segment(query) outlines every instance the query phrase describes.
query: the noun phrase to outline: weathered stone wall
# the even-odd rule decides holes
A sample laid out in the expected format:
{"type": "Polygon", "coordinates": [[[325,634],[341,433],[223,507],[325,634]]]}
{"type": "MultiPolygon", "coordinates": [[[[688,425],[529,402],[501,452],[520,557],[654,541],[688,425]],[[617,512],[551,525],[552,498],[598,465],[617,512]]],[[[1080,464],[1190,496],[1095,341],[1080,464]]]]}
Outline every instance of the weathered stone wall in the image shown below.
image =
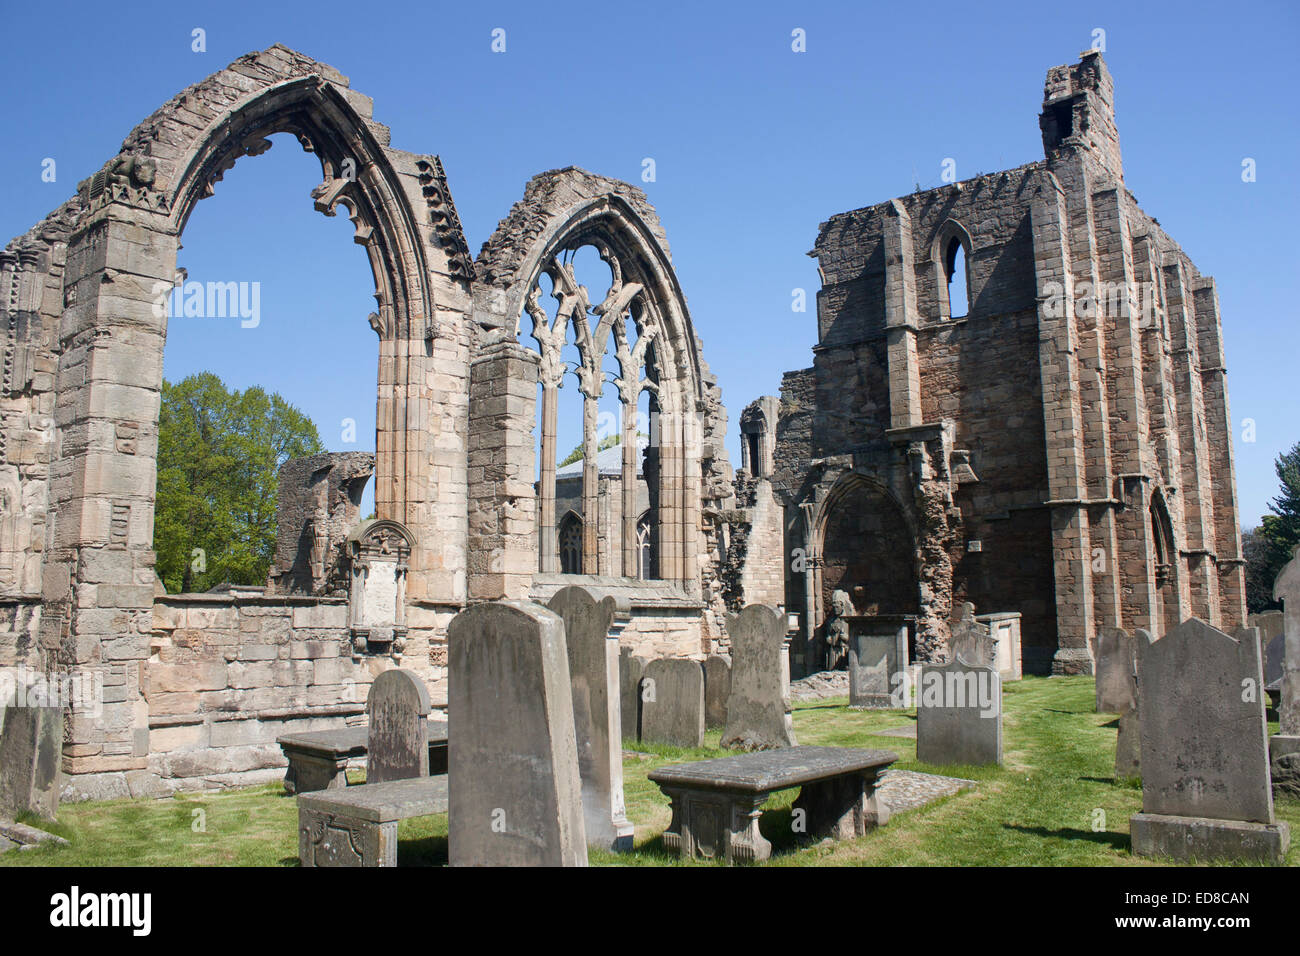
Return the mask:
{"type": "Polygon", "coordinates": [[[364,489],[374,470],[374,455],[362,452],[327,452],[286,462],[279,470],[277,485],[277,529],[275,553],[269,572],[269,588],[274,593],[320,594],[328,590],[346,594],[347,583],[339,572],[344,541],[360,520],[360,502],[364,489]]]}
{"type": "MultiPolygon", "coordinates": [[[[99,772],[68,777],[66,796],[72,799],[156,795],[178,790],[249,784],[281,778],[285,763],[276,739],[280,734],[364,723],[365,703],[373,678],[396,663],[386,656],[354,658],[347,623],[347,602],[336,598],[185,595],[163,598],[154,605],[150,657],[134,665],[147,711],[147,766],[133,770],[99,772]]],[[[430,646],[445,644],[445,629],[452,613],[429,614],[421,626],[413,626],[407,655],[400,663],[430,682],[435,705],[445,706],[445,657],[439,665],[430,664],[430,646]]],[[[129,684],[122,682],[104,687],[106,704],[125,701],[129,684]]]]}

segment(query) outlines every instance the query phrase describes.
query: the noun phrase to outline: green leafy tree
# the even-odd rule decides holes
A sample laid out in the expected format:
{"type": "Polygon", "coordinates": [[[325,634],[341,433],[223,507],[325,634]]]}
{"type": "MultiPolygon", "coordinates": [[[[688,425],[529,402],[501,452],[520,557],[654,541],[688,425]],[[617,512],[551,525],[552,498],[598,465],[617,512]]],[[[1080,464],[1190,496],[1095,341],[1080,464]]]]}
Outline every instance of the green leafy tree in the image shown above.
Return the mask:
{"type": "Polygon", "coordinates": [[[1278,603],[1272,600],[1272,586],[1278,569],[1274,562],[1274,549],[1260,528],[1244,529],[1242,533],[1242,556],[1246,562],[1245,568],[1246,600],[1248,613],[1253,614],[1276,607],[1278,603]]]}
{"type": "Polygon", "coordinates": [[[154,545],[157,555],[157,572],[170,593],[203,591],[221,583],[263,585],[274,551],[278,470],[287,460],[325,451],[313,421],[278,395],[254,386],[242,392],[229,390],[214,373],[191,375],[175,385],[164,381],[160,415],[154,545]]]}
{"type": "Polygon", "coordinates": [[[1269,505],[1270,514],[1264,515],[1259,528],[1243,533],[1243,556],[1246,560],[1247,596],[1248,610],[1252,612],[1279,606],[1272,598],[1272,586],[1277,574],[1292,555],[1293,550],[1300,541],[1300,442],[1278,457],[1274,465],[1280,484],[1280,492],[1269,505]]]}

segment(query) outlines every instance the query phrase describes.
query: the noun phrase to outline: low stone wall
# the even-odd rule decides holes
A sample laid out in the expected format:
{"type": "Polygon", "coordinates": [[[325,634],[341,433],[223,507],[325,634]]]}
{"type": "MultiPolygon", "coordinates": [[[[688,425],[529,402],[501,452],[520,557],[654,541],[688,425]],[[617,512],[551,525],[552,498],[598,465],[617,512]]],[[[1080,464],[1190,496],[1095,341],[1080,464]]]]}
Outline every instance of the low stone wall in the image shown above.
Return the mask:
{"type": "MultiPolygon", "coordinates": [[[[160,795],[180,790],[254,784],[279,779],[286,764],[275,738],[286,732],[336,728],[365,722],[365,703],[373,678],[396,664],[391,656],[365,656],[354,660],[346,600],[330,598],[211,595],[199,594],[162,597],[155,602],[151,656],[140,667],[141,706],[148,711],[148,764],[145,770],[70,776],[65,779],[65,800],[160,795]]],[[[412,631],[401,664],[429,682],[433,698],[445,706],[445,669],[434,662],[452,612],[419,606],[412,611],[412,631]]]]}
{"type": "Polygon", "coordinates": [[[634,653],[649,659],[687,657],[701,659],[709,653],[722,649],[719,642],[725,642],[725,635],[712,633],[706,623],[706,610],[704,602],[687,594],[673,582],[590,575],[539,574],[534,576],[530,598],[544,606],[556,592],[566,586],[581,586],[598,595],[610,595],[630,609],[630,617],[620,635],[620,645],[632,647],[634,653]]]}

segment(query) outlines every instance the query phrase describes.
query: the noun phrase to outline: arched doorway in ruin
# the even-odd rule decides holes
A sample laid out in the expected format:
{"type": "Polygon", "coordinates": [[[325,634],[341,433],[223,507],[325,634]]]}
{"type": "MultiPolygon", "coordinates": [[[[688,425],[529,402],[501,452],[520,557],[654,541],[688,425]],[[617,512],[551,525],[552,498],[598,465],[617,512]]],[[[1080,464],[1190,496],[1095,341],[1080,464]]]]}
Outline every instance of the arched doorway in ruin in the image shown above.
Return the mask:
{"type": "Polygon", "coordinates": [[[847,592],[858,614],[918,614],[919,605],[915,539],[903,509],[886,487],[864,476],[850,473],[837,481],[821,507],[817,531],[817,579],[813,594],[818,603],[816,639],[819,645],[824,639],[825,620],[831,608],[831,596],[837,589],[847,592]]]}

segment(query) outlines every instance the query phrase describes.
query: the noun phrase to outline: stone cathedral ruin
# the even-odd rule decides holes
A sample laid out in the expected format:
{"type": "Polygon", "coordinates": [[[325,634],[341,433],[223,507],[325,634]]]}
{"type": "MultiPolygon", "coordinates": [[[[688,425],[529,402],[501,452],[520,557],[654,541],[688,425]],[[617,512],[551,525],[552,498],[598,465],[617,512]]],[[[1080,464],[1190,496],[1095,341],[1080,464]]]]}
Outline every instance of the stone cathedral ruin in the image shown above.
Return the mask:
{"type": "Polygon", "coordinates": [[[0,667],[91,675],[102,684],[102,713],[71,713],[62,749],[70,796],[127,796],[266,780],[283,772],[277,734],[335,726],[361,714],[374,676],[397,664],[418,674],[446,701],[447,622],[470,604],[497,599],[548,600],[569,583],[594,583],[626,603],[620,642],[650,656],[696,657],[728,649],[727,615],[755,602],[784,608],[799,632],[792,652],[806,671],[824,666],[827,625],[849,601],[858,615],[905,615],[915,660],[945,660],[951,619],[966,601],[985,614],[1019,614],[1026,670],[1091,673],[1093,638],[1103,626],[1163,630],[1194,614],[1228,631],[1244,623],[1244,590],[1217,291],[1125,188],[1108,71],[1097,53],[1049,71],[1040,121],[1046,159],[830,217],[813,248],[821,277],[813,367],[786,374],[779,397],[759,398],[741,414],[742,466],[734,475],[724,447],[728,420],[655,211],[639,188],[573,167],[536,175],[475,258],[468,247],[439,157],[397,150],[364,96],[334,69],[279,45],[244,57],[162,105],[71,198],[0,254],[4,350],[0,459],[0,667]],[[153,542],[156,459],[167,297],[178,281],[178,249],[190,213],[237,161],[268,150],[272,134],[288,134],[321,161],[322,182],[304,185],[320,213],[348,216],[373,268],[378,371],[376,454],[332,453],[290,462],[282,469],[276,554],[266,586],[166,595],[155,576],[153,542]],[[561,393],[582,403],[582,455],[576,466],[556,461],[561,393]],[[622,407],[617,444],[601,446],[600,401],[613,395],[622,407]],[[603,262],[609,281],[589,285],[574,267],[581,249],[603,262]],[[373,480],[377,519],[360,520],[360,494],[373,480]],[[956,269],[967,275],[968,302],[948,298],[956,269]]]}

